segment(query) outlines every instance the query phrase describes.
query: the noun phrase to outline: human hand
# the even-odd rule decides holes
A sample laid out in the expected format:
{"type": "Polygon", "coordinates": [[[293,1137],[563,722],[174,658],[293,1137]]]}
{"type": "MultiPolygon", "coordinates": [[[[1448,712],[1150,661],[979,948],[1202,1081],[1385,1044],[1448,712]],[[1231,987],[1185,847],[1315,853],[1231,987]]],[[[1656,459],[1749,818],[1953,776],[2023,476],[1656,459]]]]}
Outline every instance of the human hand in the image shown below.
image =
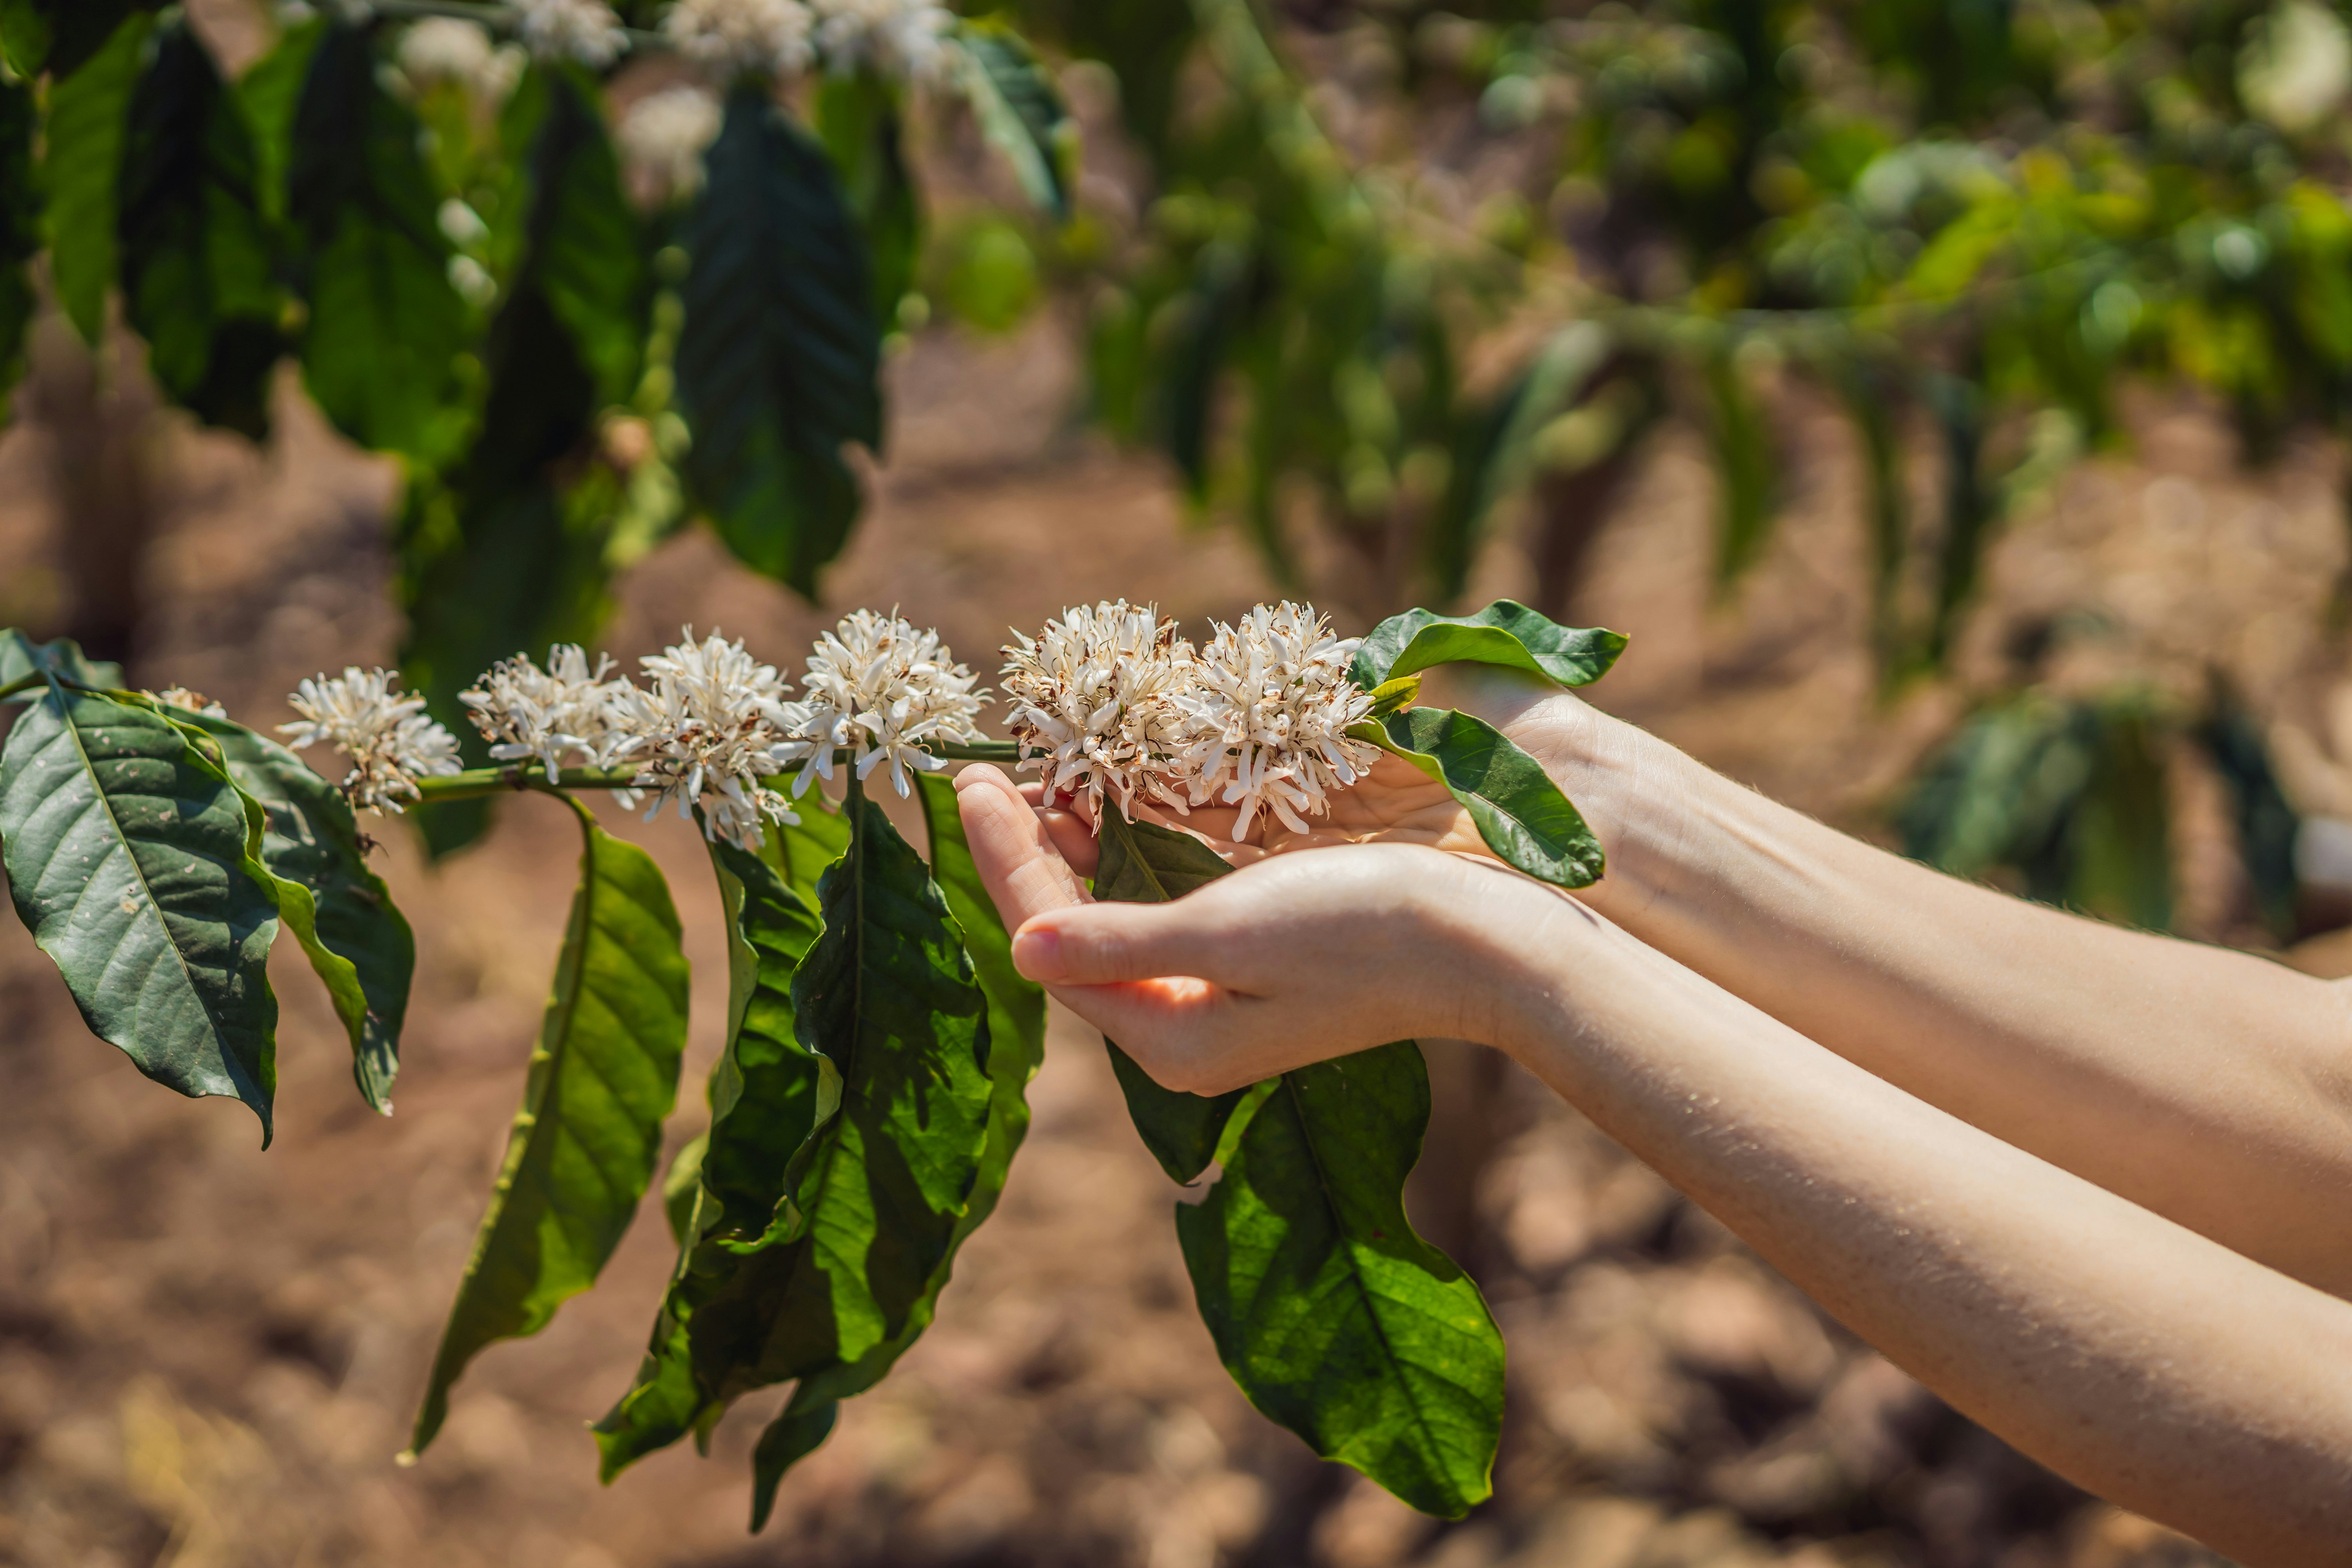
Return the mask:
{"type": "Polygon", "coordinates": [[[1093,903],[1072,854],[1091,868],[1092,837],[1076,817],[1040,813],[999,770],[975,764],[956,778],[961,816],[980,876],[1013,935],[1014,964],[1127,1050],[1159,1083],[1213,1095],[1320,1060],[1415,1035],[1495,1039],[1498,936],[1520,924],[1496,900],[1556,897],[1515,874],[1413,843],[1365,844],[1343,852],[1269,854],[1169,905],[1093,903]]]}

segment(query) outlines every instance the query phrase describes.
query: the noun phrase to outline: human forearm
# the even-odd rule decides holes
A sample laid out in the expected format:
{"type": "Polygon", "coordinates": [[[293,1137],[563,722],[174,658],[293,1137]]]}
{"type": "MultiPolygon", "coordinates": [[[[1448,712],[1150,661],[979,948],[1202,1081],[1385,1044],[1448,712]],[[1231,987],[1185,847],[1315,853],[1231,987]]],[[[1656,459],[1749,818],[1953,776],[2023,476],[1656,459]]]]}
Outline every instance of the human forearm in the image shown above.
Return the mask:
{"type": "Polygon", "coordinates": [[[2352,1009],[2344,992],[2248,956],[2105,926],[1969,885],[1864,845],[1711,773],[1658,741],[1570,700],[1495,692],[1516,737],[1551,769],[1596,825],[1609,854],[1610,874],[1586,900],[1632,933],[1842,1056],[1963,1120],[2275,1267],[2340,1294],[2352,1291],[2352,1009]]]}
{"type": "Polygon", "coordinates": [[[1515,1056],[1739,1233],[1840,1317],[1972,1415],[2083,1484],[2199,1534],[2252,1564],[2337,1562],[2352,1526],[2352,1384],[2339,1371],[2352,1344],[2352,1310],[1898,1092],[1567,904],[1523,921],[1522,958],[1496,985],[1493,1029],[1515,1056]]]}

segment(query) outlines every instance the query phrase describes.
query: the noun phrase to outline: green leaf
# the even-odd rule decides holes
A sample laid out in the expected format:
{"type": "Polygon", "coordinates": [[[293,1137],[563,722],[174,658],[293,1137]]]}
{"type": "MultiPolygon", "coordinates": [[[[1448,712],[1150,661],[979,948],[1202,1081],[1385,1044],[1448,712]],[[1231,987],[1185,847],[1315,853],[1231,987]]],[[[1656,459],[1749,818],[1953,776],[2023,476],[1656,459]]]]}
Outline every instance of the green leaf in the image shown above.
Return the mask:
{"type": "Polygon", "coordinates": [[[368,1104],[387,1115],[415,963],[414,936],[383,882],[367,867],[367,843],[342,793],[282,746],[226,720],[169,711],[165,716],[184,728],[196,728],[218,742],[232,780],[266,817],[258,856],[268,875],[302,888],[310,911],[304,927],[281,900],[280,909],[329,992],[352,1047],[354,1079],[368,1104]]]}
{"type": "Polygon", "coordinates": [[[789,1407],[764,1429],[753,1453],[754,1497],[751,1530],[755,1534],[763,1530],[772,1515],[776,1491],[785,1471],[823,1445],[834,1428],[839,1407],[837,1402],[824,1402],[804,1410],[789,1407]]]}
{"type": "Polygon", "coordinates": [[[24,374],[26,336],[37,303],[28,267],[43,245],[39,194],[34,174],[33,154],[38,119],[36,97],[28,83],[0,80],[0,187],[19,195],[0,205],[0,426],[6,425],[5,395],[24,374]]]}
{"type": "MultiPolygon", "coordinates": [[[[457,695],[496,660],[591,638],[610,607],[605,554],[611,515],[592,505],[572,505],[560,476],[582,467],[601,407],[625,397],[636,376],[650,301],[638,225],[621,196],[614,158],[595,110],[568,73],[542,72],[530,79],[543,105],[535,137],[526,248],[516,277],[491,326],[485,353],[488,386],[478,437],[445,488],[415,476],[397,543],[409,633],[402,653],[403,674],[438,720],[460,736],[472,765],[488,763],[486,745],[475,739],[457,695]]],[[[488,824],[486,812],[426,812],[419,819],[436,855],[460,847],[488,824]]]]}
{"type": "Polygon", "coordinates": [[[467,342],[467,311],[447,277],[452,248],[438,225],[439,197],[421,156],[417,117],[380,83],[372,33],[367,30],[333,24],[318,42],[295,111],[288,206],[307,245],[309,321],[301,348],[307,386],[323,412],[348,437],[365,447],[436,464],[447,456],[467,418],[457,393],[457,360],[467,342]]]}
{"type": "Polygon", "coordinates": [[[95,344],[104,328],[106,298],[117,271],[117,191],[123,166],[129,110],[152,17],[136,13],[123,18],[95,54],[52,86],[49,96],[43,171],[47,197],[47,219],[52,278],[61,306],[84,339],[95,344]]]}
{"type": "Polygon", "coordinates": [[[1062,222],[1071,217],[1076,184],[1077,125],[1044,61],[1022,37],[999,22],[982,20],[961,23],[952,37],[961,48],[957,79],[985,139],[1004,157],[1029,200],[1062,222]]]}
{"type": "Polygon", "coordinates": [[[1717,588],[1727,587],[1753,565],[1768,542],[1778,505],[1779,463],[1765,415],[1759,406],[1733,353],[1717,355],[1706,366],[1706,383],[1714,415],[1709,433],[1715,449],[1720,489],[1715,574],[1717,588]]]}
{"type": "Polygon", "coordinates": [[[1597,882],[1605,868],[1601,846],[1575,807],[1534,759],[1492,726],[1470,715],[1448,710],[1412,708],[1351,729],[1350,735],[1381,745],[1442,784],[1471,815],[1489,849],[1508,865],[1541,880],[1570,889],[1597,882]]]}
{"type": "Polygon", "coordinates": [[[10,67],[28,80],[47,69],[59,81],[78,72],[90,58],[101,51],[121,23],[134,12],[159,10],[162,0],[0,0],[0,46],[4,46],[10,67]]]}
{"type": "Polygon", "coordinates": [[[816,916],[786,882],[782,868],[789,829],[772,834],[757,856],[723,842],[709,847],[730,935],[729,1034],[709,1081],[712,1121],[697,1173],[694,1208],[681,1225],[672,1208],[682,1254],[634,1385],[594,1428],[606,1482],[635,1460],[688,1435],[710,1403],[694,1379],[688,1328],[700,1302],[745,1267],[741,1254],[728,1245],[755,1242],[768,1231],[785,1190],[788,1162],[840,1101],[840,1078],[829,1060],[799,1041],[792,992],[793,977],[821,930],[816,916]]]}
{"type": "Polygon", "coordinates": [[[184,19],[166,23],[131,101],[120,195],[119,237],[126,318],[148,342],[150,368],[167,393],[207,421],[260,438],[267,435],[269,375],[283,347],[278,324],[282,311],[272,246],[257,196],[256,151],[240,103],[221,81],[207,48],[184,19]]]}
{"type": "Polygon", "coordinates": [[[688,965],[679,948],[679,922],[659,868],[641,849],[606,836],[577,805],[585,841],[581,873],[551,994],[499,1176],[449,1319],[415,1425],[410,1453],[421,1453],[443,1424],[449,1387],[476,1353],[497,1340],[527,1336],[543,1328],[562,1301],[590,1287],[623,1236],[655,1173],[663,1124],[673,1105],[687,1024],[688,965]]]}
{"type": "Polygon", "coordinates": [[[878,450],[882,440],[878,334],[873,314],[872,267],[830,162],[823,149],[758,89],[746,87],[730,98],[724,128],[706,156],[707,184],[684,226],[692,267],[680,290],[686,313],[676,353],[677,400],[694,435],[682,468],[694,495],[739,560],[813,598],[818,570],[840,552],[860,505],[859,487],[842,453],[850,441],[878,450]]]}
{"type": "Polygon", "coordinates": [[[1524,605],[1502,599],[1466,617],[1445,617],[1422,608],[1382,621],[1365,637],[1355,657],[1351,672],[1357,684],[1368,690],[1444,663],[1464,662],[1513,667],[1570,689],[1587,685],[1605,676],[1627,644],[1626,637],[1610,630],[1562,627],[1524,605]]]}
{"type": "Polygon", "coordinates": [[[315,17],[283,29],[270,50],[246,70],[235,88],[252,133],[256,156],[255,187],[262,208],[272,226],[284,223],[289,213],[289,180],[294,148],[294,127],[301,96],[315,55],[331,25],[324,17],[315,17]]]}
{"type": "Polygon", "coordinates": [[[695,1379],[716,1407],[756,1388],[799,1378],[794,1401],[802,1412],[869,1387],[926,1323],[986,1163],[993,1098],[987,1003],[939,888],[877,806],[852,794],[857,829],[850,854],[823,878],[824,934],[802,963],[792,985],[799,1041],[835,1065],[842,1083],[839,1109],[793,1156],[775,1220],[760,1237],[728,1245],[743,1261],[697,1309],[689,1323],[695,1379]]]}
{"type": "MultiPolygon", "coordinates": [[[[1181,1184],[1195,1182],[1214,1160],[1220,1142],[1252,1090],[1247,1087],[1210,1098],[1162,1088],[1114,1042],[1105,1039],[1111,1061],[1138,1133],[1171,1179],[1181,1184]]],[[[1118,812],[1106,812],[1101,820],[1099,859],[1092,890],[1097,900],[1150,903],[1171,901],[1234,869],[1197,838],[1146,822],[1129,823],[1118,812]]]]}
{"type": "Polygon", "coordinates": [[[916,188],[904,162],[899,104],[889,85],[867,72],[848,76],[826,75],[816,95],[815,117],[818,132],[834,162],[846,198],[863,233],[873,267],[873,304],[876,320],[887,328],[898,320],[900,302],[912,289],[923,237],[923,223],[916,188]]]}
{"type": "Polygon", "coordinates": [[[674,1240],[683,1248],[689,1245],[694,1236],[703,1160],[708,1149],[708,1131],[692,1138],[673,1158],[662,1184],[663,1209],[674,1240]]]}
{"type": "Polygon", "coordinates": [[[1300,1436],[1320,1456],[1354,1467],[1415,1509],[1455,1518],[1489,1496],[1504,1399],[1504,1345],[1475,1283],[1412,1231],[1402,1206],[1403,1182],[1418,1156],[1429,1113],[1427,1077],[1417,1047],[1407,1041],[1292,1072],[1257,1111],[1202,1204],[1177,1206],[1177,1228],[1203,1318],[1227,1369],[1260,1412],[1300,1436]]]}
{"type": "MultiPolygon", "coordinates": [[[[36,644],[21,631],[0,628],[0,686],[7,686],[34,674],[52,674],[77,685],[97,689],[121,689],[125,678],[120,665],[88,659],[77,643],[62,637],[46,644],[36,644]]],[[[29,696],[16,700],[32,700],[29,696]]]]}
{"type": "Polygon", "coordinates": [[[0,756],[0,844],[17,913],[56,963],[92,1031],[124,1051],[145,1075],[188,1096],[235,1096],[254,1110],[270,1141],[277,1005],[265,970],[278,919],[269,896],[243,871],[248,826],[244,800],[172,723],[143,708],[67,689],[52,679],[49,691],[17,718],[0,756]]]}

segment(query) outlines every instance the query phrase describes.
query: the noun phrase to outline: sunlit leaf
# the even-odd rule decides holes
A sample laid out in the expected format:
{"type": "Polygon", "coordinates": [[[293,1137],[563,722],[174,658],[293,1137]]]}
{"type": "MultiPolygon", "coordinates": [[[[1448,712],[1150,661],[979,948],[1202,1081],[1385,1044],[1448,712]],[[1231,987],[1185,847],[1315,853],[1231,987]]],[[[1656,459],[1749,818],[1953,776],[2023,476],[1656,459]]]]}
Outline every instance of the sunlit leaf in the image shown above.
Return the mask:
{"type": "Polygon", "coordinates": [[[235,1096],[255,1110],[268,1142],[276,1074],[274,1034],[278,1006],[267,981],[266,960],[279,922],[270,897],[243,871],[248,828],[244,799],[170,721],[145,709],[52,683],[42,696],[18,713],[0,757],[0,843],[17,913],[58,966],[91,1030],[126,1053],[143,1074],[187,1096],[235,1096]]]}
{"type": "Polygon", "coordinates": [[[1587,888],[1601,877],[1605,863],[1601,846],[1578,811],[1538,762],[1494,727],[1471,715],[1448,710],[1412,708],[1351,729],[1350,734],[1377,743],[1444,785],[1471,816],[1488,848],[1506,863],[1538,879],[1569,889],[1587,888]]]}
{"type": "Polygon", "coordinates": [[[436,464],[448,456],[466,422],[457,396],[457,359],[467,342],[467,311],[448,276],[452,247],[438,225],[439,200],[420,153],[415,113],[387,90],[380,79],[372,30],[334,24],[319,39],[295,110],[288,209],[305,239],[309,318],[301,350],[306,384],[321,409],[341,431],[363,446],[436,464]]]}
{"type": "Polygon", "coordinates": [[[860,505],[859,486],[843,454],[850,442],[878,450],[883,437],[872,266],[829,159],[821,146],[759,90],[745,87],[730,97],[723,131],[706,155],[707,183],[682,236],[692,265],[681,289],[686,312],[675,359],[677,403],[694,434],[683,471],[696,498],[738,559],[813,597],[818,571],[840,552],[860,505]]]}
{"type": "Polygon", "coordinates": [[[414,936],[383,882],[368,867],[366,847],[351,807],[340,790],[280,745],[226,721],[177,712],[166,716],[213,737],[221,747],[231,779],[266,815],[259,858],[269,874],[304,889],[310,907],[305,926],[281,902],[280,909],[327,987],[352,1046],[355,1082],[370,1106],[388,1113],[415,963],[414,936]]]}
{"type": "Polygon", "coordinates": [[[1565,688],[1584,687],[1606,674],[1627,644],[1625,636],[1609,630],[1561,627],[1537,612],[1511,600],[1499,600],[1468,617],[1444,617],[1421,608],[1381,622],[1365,637],[1355,657],[1351,672],[1358,685],[1369,689],[1445,663],[1467,662],[1516,668],[1565,688]]]}
{"type": "Polygon", "coordinates": [[[142,12],[124,16],[99,48],[69,74],[56,81],[49,93],[43,163],[50,267],[58,300],[83,339],[96,343],[104,325],[106,299],[117,272],[117,191],[122,170],[131,102],[152,17],[142,12]]]}
{"type": "Polygon", "coordinates": [[[633,1218],[659,1160],[662,1125],[672,1109],[687,1026],[688,965],[679,948],[679,922],[660,871],[645,851],[607,836],[581,810],[584,844],[580,877],[538,1043],[531,1054],[524,1094],[493,1194],[449,1318],[412,1436],[411,1453],[422,1452],[444,1423],[450,1387],[476,1353],[499,1340],[533,1335],[546,1325],[562,1301],[592,1286],[633,1218]]]}

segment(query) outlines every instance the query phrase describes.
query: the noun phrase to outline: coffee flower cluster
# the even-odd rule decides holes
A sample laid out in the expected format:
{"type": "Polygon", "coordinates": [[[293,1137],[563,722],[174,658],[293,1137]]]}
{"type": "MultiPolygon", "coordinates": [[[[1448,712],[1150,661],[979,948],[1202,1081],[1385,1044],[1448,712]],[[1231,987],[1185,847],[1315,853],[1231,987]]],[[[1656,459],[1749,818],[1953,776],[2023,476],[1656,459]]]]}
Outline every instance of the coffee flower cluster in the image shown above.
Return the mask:
{"type": "Polygon", "coordinates": [[[1258,607],[1235,625],[1215,624],[1209,643],[1197,650],[1153,609],[1117,601],[1068,610],[1037,636],[1009,644],[1003,674],[1013,736],[1028,766],[1041,769],[1049,795],[1087,797],[1098,815],[1107,799],[1131,820],[1138,801],[1166,804],[1182,811],[1211,803],[1237,808],[1231,837],[1244,838],[1262,810],[1297,832],[1328,810],[1330,791],[1356,783],[1378,755],[1378,748],[1346,733],[1368,716],[1372,700],[1349,678],[1356,642],[1338,638],[1313,607],[1289,603],[1258,607]]]}
{"type": "Polygon", "coordinates": [[[327,744],[341,753],[354,764],[341,785],[357,808],[401,813],[404,802],[419,797],[416,779],[457,773],[457,741],[445,727],[425,716],[422,697],[398,695],[393,689],[398,676],[379,668],[366,672],[351,666],[339,677],[321,675],[303,680],[289,700],[300,720],[278,728],[297,749],[327,744]]]}
{"type": "Polygon", "coordinates": [[[520,37],[526,48],[538,58],[550,61],[569,60],[598,69],[611,65],[627,47],[627,37],[615,12],[602,0],[517,0],[520,14],[520,37]]]}
{"type": "MultiPolygon", "coordinates": [[[[800,763],[793,793],[803,793],[813,778],[832,778],[838,755],[862,782],[886,765],[900,795],[909,794],[908,773],[946,767],[923,747],[978,741],[974,721],[985,700],[971,671],[952,660],[935,632],[919,631],[904,620],[859,610],[817,640],[798,700],[779,671],[718,633],[640,658],[644,685],[567,644],[551,649],[545,668],[525,656],[501,661],[460,698],[497,762],[529,764],[555,784],[567,766],[626,775],[611,781],[628,805],[641,790],[654,795],[648,816],[671,804],[684,816],[701,806],[708,834],[756,850],[767,824],[799,821],[777,779],[800,763]]],[[[344,786],[357,806],[395,812],[420,795],[417,779],[457,773],[455,736],[423,715],[424,700],[394,693],[388,673],[307,679],[292,700],[303,721],[283,728],[296,746],[333,745],[355,764],[344,786]]]]}

